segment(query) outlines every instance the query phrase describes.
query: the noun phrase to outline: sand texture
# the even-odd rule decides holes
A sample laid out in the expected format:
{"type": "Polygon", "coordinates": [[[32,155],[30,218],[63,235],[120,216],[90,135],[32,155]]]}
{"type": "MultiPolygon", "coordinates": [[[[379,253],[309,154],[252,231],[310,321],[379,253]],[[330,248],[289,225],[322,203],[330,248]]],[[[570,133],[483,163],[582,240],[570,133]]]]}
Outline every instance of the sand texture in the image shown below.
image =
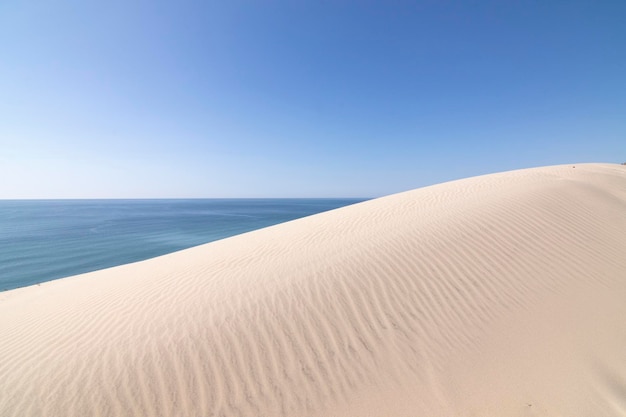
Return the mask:
{"type": "Polygon", "coordinates": [[[0,417],[171,416],[569,416],[626,416],[626,165],[584,164],[521,170],[466,179],[401,193],[301,219],[142,262],[0,293],[0,417]]]}

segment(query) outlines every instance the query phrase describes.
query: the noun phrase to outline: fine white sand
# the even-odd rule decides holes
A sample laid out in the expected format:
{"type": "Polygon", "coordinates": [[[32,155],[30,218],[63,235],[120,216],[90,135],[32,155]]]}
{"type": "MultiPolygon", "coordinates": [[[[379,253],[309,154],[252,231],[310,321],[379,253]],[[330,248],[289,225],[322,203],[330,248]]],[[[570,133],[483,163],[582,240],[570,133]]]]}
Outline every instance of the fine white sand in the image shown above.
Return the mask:
{"type": "Polygon", "coordinates": [[[586,164],[538,168],[483,176],[423,188],[362,203],[141,262],[0,293],[0,417],[53,416],[491,416],[626,416],[626,165],[586,164]]]}

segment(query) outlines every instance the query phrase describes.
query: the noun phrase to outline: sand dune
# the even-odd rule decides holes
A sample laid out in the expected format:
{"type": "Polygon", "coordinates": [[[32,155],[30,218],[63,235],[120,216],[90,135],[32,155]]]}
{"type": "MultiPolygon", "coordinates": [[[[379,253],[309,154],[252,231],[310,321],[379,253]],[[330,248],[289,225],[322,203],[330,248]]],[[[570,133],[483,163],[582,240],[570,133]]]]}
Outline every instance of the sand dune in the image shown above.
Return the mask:
{"type": "Polygon", "coordinates": [[[528,169],[461,180],[385,197],[242,235],[154,259],[7,292],[0,294],[0,416],[51,416],[626,416],[626,167],[606,163],[528,169]]]}

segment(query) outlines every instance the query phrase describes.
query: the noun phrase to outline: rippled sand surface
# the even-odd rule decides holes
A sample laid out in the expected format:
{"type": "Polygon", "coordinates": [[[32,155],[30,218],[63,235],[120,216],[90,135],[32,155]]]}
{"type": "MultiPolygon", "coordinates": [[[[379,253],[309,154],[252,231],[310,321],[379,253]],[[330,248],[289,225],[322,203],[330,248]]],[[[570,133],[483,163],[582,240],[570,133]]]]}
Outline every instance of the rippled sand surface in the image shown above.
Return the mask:
{"type": "Polygon", "coordinates": [[[0,415],[4,417],[53,416],[624,416],[626,410],[626,166],[605,164],[585,164],[537,168],[489,175],[432,186],[361,203],[137,263],[0,293],[0,415]]]}

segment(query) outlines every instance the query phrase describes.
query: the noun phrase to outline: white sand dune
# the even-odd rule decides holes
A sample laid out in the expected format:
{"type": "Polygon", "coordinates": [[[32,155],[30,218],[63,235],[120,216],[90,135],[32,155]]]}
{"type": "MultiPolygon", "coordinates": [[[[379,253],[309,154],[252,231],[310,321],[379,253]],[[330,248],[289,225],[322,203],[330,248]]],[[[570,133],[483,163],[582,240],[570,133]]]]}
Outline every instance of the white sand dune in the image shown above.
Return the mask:
{"type": "Polygon", "coordinates": [[[586,164],[529,169],[460,180],[377,199],[145,261],[6,292],[0,294],[0,417],[53,416],[622,416],[626,415],[626,167],[608,164],[586,164]]]}

